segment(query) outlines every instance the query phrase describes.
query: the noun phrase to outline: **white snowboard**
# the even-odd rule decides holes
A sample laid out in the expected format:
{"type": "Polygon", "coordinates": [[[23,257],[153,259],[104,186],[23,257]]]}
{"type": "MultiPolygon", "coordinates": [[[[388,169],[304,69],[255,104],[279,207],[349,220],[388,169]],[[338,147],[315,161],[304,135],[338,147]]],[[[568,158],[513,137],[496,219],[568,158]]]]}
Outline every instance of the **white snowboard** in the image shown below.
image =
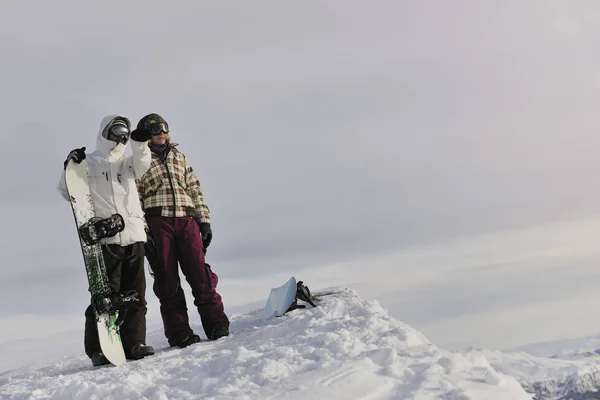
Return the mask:
{"type": "Polygon", "coordinates": [[[284,285],[276,288],[272,288],[263,312],[262,320],[264,321],[274,317],[277,317],[282,315],[289,309],[293,302],[296,295],[297,283],[295,277],[292,276],[284,285]]]}
{"type": "MultiPolygon", "coordinates": [[[[85,160],[78,164],[73,161],[69,162],[66,169],[66,183],[81,245],[85,266],[92,295],[108,295],[110,291],[106,277],[103,257],[100,244],[88,245],[81,237],[78,230],[81,226],[95,216],[95,212],[91,198],[87,172],[87,165],[85,160]]],[[[120,336],[119,328],[116,324],[117,313],[96,313],[97,326],[100,344],[104,356],[113,364],[117,366],[124,364],[126,359],[120,336]]]]}

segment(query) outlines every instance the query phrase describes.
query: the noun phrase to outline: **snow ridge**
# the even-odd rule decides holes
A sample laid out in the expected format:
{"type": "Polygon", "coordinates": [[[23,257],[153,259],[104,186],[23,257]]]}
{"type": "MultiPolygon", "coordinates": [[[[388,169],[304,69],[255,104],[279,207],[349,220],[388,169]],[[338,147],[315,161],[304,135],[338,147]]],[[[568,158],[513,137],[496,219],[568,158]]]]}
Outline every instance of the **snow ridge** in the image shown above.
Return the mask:
{"type": "Polygon", "coordinates": [[[565,400],[600,399],[600,357],[596,352],[588,351],[547,357],[537,356],[524,352],[506,352],[483,350],[469,350],[467,354],[479,354],[489,360],[494,369],[504,374],[512,376],[519,381],[524,389],[533,395],[535,400],[565,400]]]}
{"type": "Polygon", "coordinates": [[[232,316],[231,335],[215,342],[203,342],[184,349],[168,349],[160,331],[149,334],[149,342],[158,349],[156,355],[118,367],[109,366],[93,368],[86,356],[63,358],[51,364],[13,370],[0,374],[0,398],[15,399],[144,399],[155,400],[178,399],[303,399],[307,398],[352,399],[514,399],[532,399],[513,377],[495,370],[484,355],[476,352],[461,354],[439,349],[417,330],[391,317],[377,301],[365,301],[353,290],[345,288],[330,288],[334,293],[319,298],[318,307],[295,310],[281,317],[264,322],[259,321],[263,310],[232,316]]]}

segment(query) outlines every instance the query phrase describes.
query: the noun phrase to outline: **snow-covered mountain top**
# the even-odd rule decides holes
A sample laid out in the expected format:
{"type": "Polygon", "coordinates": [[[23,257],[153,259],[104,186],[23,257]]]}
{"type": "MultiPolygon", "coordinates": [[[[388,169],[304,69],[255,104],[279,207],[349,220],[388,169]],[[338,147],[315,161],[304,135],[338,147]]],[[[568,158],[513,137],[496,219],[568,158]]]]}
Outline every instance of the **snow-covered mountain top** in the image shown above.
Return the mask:
{"type": "Polygon", "coordinates": [[[541,357],[562,358],[569,359],[585,357],[593,355],[597,355],[597,350],[600,349],[600,334],[584,337],[542,342],[518,346],[507,350],[511,352],[524,352],[541,357]]]}
{"type": "Polygon", "coordinates": [[[600,356],[594,352],[575,353],[559,357],[540,357],[524,352],[507,353],[498,351],[482,350],[469,350],[466,354],[473,355],[477,354],[487,359],[496,371],[515,377],[526,391],[534,395],[533,399],[542,400],[567,400],[600,399],[600,356]]]}
{"type": "Polygon", "coordinates": [[[336,399],[527,399],[531,398],[513,377],[496,371],[482,352],[454,353],[437,348],[420,332],[393,318],[377,302],[364,300],[351,289],[333,287],[335,293],[319,298],[318,308],[300,309],[266,322],[260,320],[262,309],[245,315],[232,315],[231,336],[214,342],[205,342],[182,349],[169,349],[161,331],[150,332],[149,341],[158,350],[156,355],[118,367],[109,366],[94,368],[85,356],[58,359],[54,362],[0,373],[0,398],[15,399],[148,399],[155,400],[178,399],[251,399],[264,398],[289,400],[311,398],[336,399]]]}

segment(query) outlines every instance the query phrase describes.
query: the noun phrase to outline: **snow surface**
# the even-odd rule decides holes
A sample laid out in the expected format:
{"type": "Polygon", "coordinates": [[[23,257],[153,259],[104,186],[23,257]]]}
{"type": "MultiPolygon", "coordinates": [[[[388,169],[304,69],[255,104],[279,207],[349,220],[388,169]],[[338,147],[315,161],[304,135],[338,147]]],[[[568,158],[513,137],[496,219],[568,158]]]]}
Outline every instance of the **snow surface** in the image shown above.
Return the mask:
{"type": "MultiPolygon", "coordinates": [[[[93,367],[85,355],[61,357],[57,351],[75,336],[52,333],[33,345],[28,339],[0,346],[3,364],[13,361],[14,369],[0,373],[0,399],[149,399],[153,400],[180,399],[394,399],[508,399],[565,400],[600,399],[600,335],[584,338],[532,344],[502,351],[473,348],[455,352],[438,348],[420,332],[394,318],[376,301],[363,300],[353,289],[334,287],[316,293],[331,293],[320,297],[316,308],[299,309],[268,321],[262,321],[262,308],[243,314],[232,315],[231,335],[215,342],[205,342],[182,349],[169,349],[160,326],[149,328],[148,342],[158,350],[156,355],[118,367],[111,366],[93,367]],[[39,351],[39,361],[32,364],[34,353],[39,351]],[[29,365],[24,367],[22,363],[25,358],[29,365]]],[[[83,345],[71,342],[70,347],[83,345]]],[[[201,326],[193,326],[200,333],[201,326]]]]}
{"type": "Polygon", "coordinates": [[[157,349],[157,354],[142,360],[130,362],[120,367],[109,366],[93,367],[85,355],[59,358],[52,362],[6,371],[0,374],[0,399],[44,399],[266,399],[440,399],[531,399],[532,395],[527,393],[511,373],[502,371],[508,361],[495,358],[495,354],[473,350],[461,353],[439,349],[420,332],[390,316],[378,302],[364,300],[353,290],[345,288],[331,288],[335,293],[319,298],[318,307],[297,310],[265,322],[261,322],[262,308],[246,314],[232,315],[231,336],[212,342],[203,342],[184,349],[169,349],[161,330],[151,331],[147,341],[157,349]]]}
{"type": "Polygon", "coordinates": [[[504,352],[472,349],[469,352],[479,354],[487,358],[495,369],[515,377],[528,392],[533,393],[535,399],[566,400],[600,399],[600,335],[532,344],[517,347],[504,352]]]}

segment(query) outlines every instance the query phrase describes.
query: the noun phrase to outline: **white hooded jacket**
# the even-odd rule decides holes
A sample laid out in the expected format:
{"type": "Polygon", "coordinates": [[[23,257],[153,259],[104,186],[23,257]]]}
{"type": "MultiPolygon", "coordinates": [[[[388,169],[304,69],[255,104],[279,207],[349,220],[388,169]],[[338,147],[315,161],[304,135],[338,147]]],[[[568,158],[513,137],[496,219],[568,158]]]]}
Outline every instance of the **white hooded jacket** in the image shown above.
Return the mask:
{"type": "MultiPolygon", "coordinates": [[[[146,142],[140,142],[129,139],[127,143],[131,143],[132,155],[125,156],[126,145],[118,144],[103,137],[102,133],[105,127],[118,117],[125,117],[118,115],[108,115],[102,119],[98,137],[96,150],[86,156],[91,196],[95,211],[96,217],[106,218],[118,213],[123,217],[125,224],[124,230],[113,237],[103,239],[101,243],[125,246],[138,242],[146,242],[144,214],[141,207],[135,179],[144,175],[149,169],[151,162],[151,152],[146,142]]],[[[57,189],[68,202],[69,197],[66,185],[64,169],[57,189]]]]}

